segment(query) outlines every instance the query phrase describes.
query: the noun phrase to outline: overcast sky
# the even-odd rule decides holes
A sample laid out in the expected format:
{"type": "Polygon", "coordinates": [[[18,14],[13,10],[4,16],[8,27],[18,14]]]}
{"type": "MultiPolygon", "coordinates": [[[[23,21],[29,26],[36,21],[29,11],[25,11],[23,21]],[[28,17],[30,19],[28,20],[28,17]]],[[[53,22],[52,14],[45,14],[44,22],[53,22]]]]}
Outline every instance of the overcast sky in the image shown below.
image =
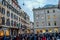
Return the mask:
{"type": "Polygon", "coordinates": [[[34,21],[33,14],[32,8],[33,9],[34,8],[43,7],[45,5],[50,4],[54,4],[54,5],[58,4],[58,0],[18,0],[19,4],[24,11],[27,12],[27,13],[30,17],[30,21],[34,21]],[[24,4],[24,5],[23,6],[23,4],[24,4]]]}

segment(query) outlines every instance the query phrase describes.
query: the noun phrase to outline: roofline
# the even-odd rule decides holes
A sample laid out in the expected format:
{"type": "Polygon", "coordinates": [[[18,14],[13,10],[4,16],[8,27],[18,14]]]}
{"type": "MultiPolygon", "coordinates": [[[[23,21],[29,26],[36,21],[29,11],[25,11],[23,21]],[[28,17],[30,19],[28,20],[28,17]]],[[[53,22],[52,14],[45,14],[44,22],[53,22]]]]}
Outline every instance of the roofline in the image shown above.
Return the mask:
{"type": "Polygon", "coordinates": [[[50,7],[44,8],[45,7],[41,8],[33,8],[33,10],[40,10],[47,9],[58,8],[58,6],[52,6],[54,7],[50,7]]]}

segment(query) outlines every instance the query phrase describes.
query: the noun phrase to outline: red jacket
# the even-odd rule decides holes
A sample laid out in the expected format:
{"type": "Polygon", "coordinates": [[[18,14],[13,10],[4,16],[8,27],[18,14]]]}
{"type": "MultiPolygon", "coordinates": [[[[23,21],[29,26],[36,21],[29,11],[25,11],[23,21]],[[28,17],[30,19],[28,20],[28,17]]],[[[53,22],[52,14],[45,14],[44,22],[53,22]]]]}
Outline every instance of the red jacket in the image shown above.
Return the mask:
{"type": "Polygon", "coordinates": [[[42,40],[47,40],[46,37],[43,37],[42,40]]]}

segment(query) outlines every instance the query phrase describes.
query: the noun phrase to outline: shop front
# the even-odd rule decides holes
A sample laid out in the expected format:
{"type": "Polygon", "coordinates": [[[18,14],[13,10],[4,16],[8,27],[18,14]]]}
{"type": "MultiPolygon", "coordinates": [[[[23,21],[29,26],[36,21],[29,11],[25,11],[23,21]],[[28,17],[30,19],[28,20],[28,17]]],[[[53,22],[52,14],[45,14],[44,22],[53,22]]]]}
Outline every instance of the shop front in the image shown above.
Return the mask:
{"type": "Polygon", "coordinates": [[[2,28],[4,27],[0,28],[0,40],[4,38],[3,37],[9,38],[10,36],[10,32],[9,28],[2,28]]]}
{"type": "Polygon", "coordinates": [[[0,30],[0,37],[3,37],[4,35],[4,30],[0,30]]]}
{"type": "Polygon", "coordinates": [[[28,29],[26,30],[27,34],[30,34],[31,33],[30,29],[28,29]]]}
{"type": "Polygon", "coordinates": [[[5,31],[6,36],[10,36],[10,30],[6,30],[6,33],[5,31]]]}
{"type": "Polygon", "coordinates": [[[60,28],[60,27],[52,27],[50,28],[51,27],[47,28],[37,29],[35,31],[36,34],[45,33],[53,33],[58,32],[59,34],[60,30],[59,32],[60,28]]]}
{"type": "Polygon", "coordinates": [[[39,34],[40,33],[40,29],[36,29],[36,34],[39,34]]]}
{"type": "Polygon", "coordinates": [[[15,28],[10,28],[11,34],[10,34],[12,37],[17,36],[19,32],[18,33],[19,29],[15,28]]]}

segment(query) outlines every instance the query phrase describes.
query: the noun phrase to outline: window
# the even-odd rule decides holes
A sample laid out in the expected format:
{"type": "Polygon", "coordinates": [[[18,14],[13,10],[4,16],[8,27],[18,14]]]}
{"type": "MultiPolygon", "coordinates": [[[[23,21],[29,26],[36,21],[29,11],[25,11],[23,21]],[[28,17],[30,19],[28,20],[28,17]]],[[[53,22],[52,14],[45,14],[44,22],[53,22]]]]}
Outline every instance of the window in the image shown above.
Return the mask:
{"type": "Polygon", "coordinates": [[[53,10],[53,13],[55,13],[55,10],[53,10]]]}
{"type": "Polygon", "coordinates": [[[16,20],[18,20],[18,16],[16,16],[16,20]]]}
{"type": "Polygon", "coordinates": [[[19,26],[20,28],[20,24],[19,22],[19,26]]]}
{"type": "Polygon", "coordinates": [[[58,28],[54,28],[54,31],[57,32],[58,32],[58,28]]]}
{"type": "Polygon", "coordinates": [[[9,8],[10,10],[11,7],[7,2],[7,8],[9,8]]]}
{"type": "Polygon", "coordinates": [[[10,0],[5,0],[9,3],[10,3],[10,0]]]}
{"type": "Polygon", "coordinates": [[[39,17],[41,15],[37,14],[36,17],[39,17]]]}
{"type": "Polygon", "coordinates": [[[54,25],[56,26],[56,21],[54,21],[54,25]]]}
{"type": "Polygon", "coordinates": [[[54,15],[54,19],[56,19],[56,15],[54,15]]]}
{"type": "Polygon", "coordinates": [[[33,12],[37,15],[40,13],[38,12],[33,12]]]}
{"type": "Polygon", "coordinates": [[[49,10],[46,12],[49,13],[49,10]]]}
{"type": "Polygon", "coordinates": [[[5,25],[5,18],[3,17],[1,17],[2,21],[2,25],[5,25]]]}
{"type": "Polygon", "coordinates": [[[9,26],[10,26],[10,19],[7,19],[6,21],[6,25],[9,26]]]}
{"type": "Polygon", "coordinates": [[[45,17],[41,16],[42,19],[45,19],[43,18],[45,17]]]}
{"type": "Polygon", "coordinates": [[[7,11],[7,15],[9,18],[10,14],[10,13],[11,12],[7,11]]]}
{"type": "Polygon", "coordinates": [[[1,6],[0,8],[0,13],[1,11],[1,6]]]}
{"type": "Polygon", "coordinates": [[[11,13],[11,18],[13,18],[13,13],[11,13]]]}
{"type": "Polygon", "coordinates": [[[39,27],[39,22],[36,22],[37,27],[39,27]]]}
{"type": "Polygon", "coordinates": [[[16,15],[14,15],[14,19],[16,19],[16,15]]]}
{"type": "Polygon", "coordinates": [[[7,8],[11,9],[13,12],[13,7],[9,4],[7,2],[7,8]]]}
{"type": "Polygon", "coordinates": [[[2,14],[5,14],[5,10],[6,9],[2,8],[2,14]]]}
{"type": "Polygon", "coordinates": [[[37,26],[38,27],[39,27],[38,23],[37,26]]]}
{"type": "Polygon", "coordinates": [[[16,24],[17,28],[18,26],[18,21],[16,24]]]}
{"type": "Polygon", "coordinates": [[[39,17],[39,15],[36,15],[36,19],[40,18],[39,17]]]}
{"type": "Polygon", "coordinates": [[[20,22],[20,17],[19,20],[20,22]]]}
{"type": "Polygon", "coordinates": [[[48,22],[48,26],[50,26],[51,25],[49,20],[48,22]]]}
{"type": "Polygon", "coordinates": [[[38,17],[35,18],[38,19],[38,17]]]}
{"type": "Polygon", "coordinates": [[[16,26],[16,21],[14,21],[14,26],[16,26]]]}
{"type": "Polygon", "coordinates": [[[45,29],[42,30],[44,34],[46,31],[45,29]]]}
{"type": "Polygon", "coordinates": [[[42,22],[42,27],[44,24],[44,22],[42,22]]]}
{"type": "Polygon", "coordinates": [[[3,0],[2,3],[2,5],[6,6],[7,4],[7,2],[3,0]]]}
{"type": "Polygon", "coordinates": [[[13,20],[11,20],[11,26],[13,26],[13,20]]]}
{"type": "Polygon", "coordinates": [[[48,19],[50,19],[50,15],[48,15],[48,19]]]}
{"type": "Polygon", "coordinates": [[[14,15],[14,19],[18,20],[18,16],[14,15]]]}
{"type": "Polygon", "coordinates": [[[52,29],[47,30],[50,32],[52,32],[52,29]]]}

